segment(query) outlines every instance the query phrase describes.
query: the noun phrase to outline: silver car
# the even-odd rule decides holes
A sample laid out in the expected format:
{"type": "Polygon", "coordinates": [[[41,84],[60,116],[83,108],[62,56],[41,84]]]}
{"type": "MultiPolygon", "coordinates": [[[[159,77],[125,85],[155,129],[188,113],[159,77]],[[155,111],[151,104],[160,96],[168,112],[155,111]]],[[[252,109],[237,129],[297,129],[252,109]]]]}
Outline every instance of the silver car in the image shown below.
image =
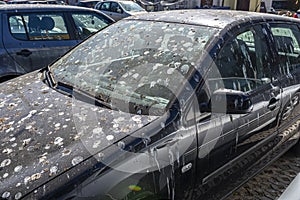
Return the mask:
{"type": "Polygon", "coordinates": [[[147,12],[146,10],[136,3],[132,1],[120,0],[111,0],[113,1],[108,1],[100,2],[95,5],[95,9],[99,10],[104,13],[108,15],[112,18],[117,21],[123,18],[134,15],[147,12]]]}

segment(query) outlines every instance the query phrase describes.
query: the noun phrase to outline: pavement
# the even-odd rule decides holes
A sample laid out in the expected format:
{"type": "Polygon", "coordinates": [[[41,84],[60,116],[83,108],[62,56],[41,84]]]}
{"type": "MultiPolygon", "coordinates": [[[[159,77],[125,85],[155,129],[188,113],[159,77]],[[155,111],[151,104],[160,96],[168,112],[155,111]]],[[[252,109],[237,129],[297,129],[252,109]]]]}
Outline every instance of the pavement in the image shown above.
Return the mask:
{"type": "Polygon", "coordinates": [[[272,164],[264,169],[263,171],[251,179],[237,191],[227,198],[227,200],[274,200],[279,198],[293,180],[298,174],[300,171],[300,155],[296,156],[292,151],[289,151],[272,164]]]}

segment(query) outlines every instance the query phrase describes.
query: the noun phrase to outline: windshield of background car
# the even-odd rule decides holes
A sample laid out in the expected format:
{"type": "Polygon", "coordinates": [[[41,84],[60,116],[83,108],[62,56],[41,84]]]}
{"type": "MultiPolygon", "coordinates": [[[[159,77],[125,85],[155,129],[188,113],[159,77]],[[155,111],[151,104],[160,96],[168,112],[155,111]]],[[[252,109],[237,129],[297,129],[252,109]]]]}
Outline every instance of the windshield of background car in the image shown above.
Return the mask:
{"type": "Polygon", "coordinates": [[[145,11],[144,9],[137,4],[133,2],[119,2],[126,11],[132,12],[136,12],[145,11]]]}
{"type": "Polygon", "coordinates": [[[166,111],[170,102],[174,101],[178,93],[183,86],[194,69],[202,51],[210,38],[216,33],[217,29],[209,27],[170,23],[144,21],[126,20],[112,25],[94,35],[71,51],[52,65],[51,69],[54,76],[55,81],[67,84],[97,99],[110,104],[112,108],[135,114],[143,114],[160,115],[166,111]]]}

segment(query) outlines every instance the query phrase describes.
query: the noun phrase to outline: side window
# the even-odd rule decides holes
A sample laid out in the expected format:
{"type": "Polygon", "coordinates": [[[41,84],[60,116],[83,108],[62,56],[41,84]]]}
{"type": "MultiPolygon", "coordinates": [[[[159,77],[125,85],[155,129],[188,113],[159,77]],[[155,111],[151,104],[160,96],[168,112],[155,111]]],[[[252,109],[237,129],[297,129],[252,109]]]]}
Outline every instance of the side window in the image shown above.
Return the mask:
{"type": "Polygon", "coordinates": [[[100,5],[100,10],[109,11],[109,6],[110,8],[109,4],[111,3],[107,2],[105,2],[100,5]]]}
{"type": "Polygon", "coordinates": [[[104,28],[109,25],[110,21],[109,21],[105,18],[103,16],[90,13],[74,13],[76,14],[72,14],[72,18],[73,18],[79,34],[80,39],[84,39],[94,33],[104,28]]]}
{"type": "Polygon", "coordinates": [[[27,40],[26,31],[24,24],[22,20],[23,20],[22,16],[11,16],[10,18],[9,16],[9,21],[10,31],[13,36],[18,39],[23,40],[27,40]]]}
{"type": "Polygon", "coordinates": [[[271,80],[270,65],[270,55],[264,35],[261,30],[260,26],[256,27],[238,34],[234,37],[227,41],[219,53],[215,62],[215,69],[210,71],[208,79],[208,82],[210,89],[212,92],[218,89],[223,88],[246,92],[253,90],[258,87],[259,87],[265,83],[269,83],[271,80]]]}
{"type": "Polygon", "coordinates": [[[111,4],[110,11],[113,12],[120,12],[120,10],[121,10],[119,5],[117,4],[119,3],[113,2],[111,4]]]}
{"type": "Polygon", "coordinates": [[[299,29],[296,25],[282,24],[271,24],[271,29],[274,39],[276,50],[277,48],[278,56],[281,67],[280,69],[282,74],[288,74],[293,70],[299,66],[300,48],[299,44],[300,42],[300,34],[299,29]]]}
{"type": "Polygon", "coordinates": [[[15,15],[9,17],[9,23],[10,29],[12,36],[17,39],[24,40],[69,40],[70,36],[67,30],[65,21],[62,15],[58,14],[45,14],[35,13],[37,14],[15,15]]]}

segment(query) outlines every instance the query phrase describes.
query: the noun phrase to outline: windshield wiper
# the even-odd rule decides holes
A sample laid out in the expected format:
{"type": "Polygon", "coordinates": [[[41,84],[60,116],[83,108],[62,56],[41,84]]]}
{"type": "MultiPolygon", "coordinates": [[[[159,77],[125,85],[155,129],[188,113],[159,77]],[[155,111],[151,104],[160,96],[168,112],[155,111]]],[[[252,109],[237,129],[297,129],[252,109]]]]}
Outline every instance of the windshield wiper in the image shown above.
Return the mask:
{"type": "Polygon", "coordinates": [[[70,84],[64,82],[58,81],[54,89],[63,94],[73,97],[77,100],[81,101],[98,106],[105,107],[109,109],[113,109],[111,104],[109,104],[103,97],[103,99],[92,95],[89,93],[77,88],[70,84]]]}
{"type": "Polygon", "coordinates": [[[48,83],[49,87],[54,88],[56,85],[57,84],[53,76],[53,73],[51,71],[49,66],[47,66],[44,70],[45,81],[48,83]]]}
{"type": "Polygon", "coordinates": [[[89,93],[79,89],[75,89],[77,90],[73,91],[73,97],[74,95],[76,99],[79,100],[92,104],[93,104],[97,106],[105,107],[109,109],[113,109],[118,110],[110,104],[105,98],[100,96],[101,95],[92,95],[89,93]]]}

